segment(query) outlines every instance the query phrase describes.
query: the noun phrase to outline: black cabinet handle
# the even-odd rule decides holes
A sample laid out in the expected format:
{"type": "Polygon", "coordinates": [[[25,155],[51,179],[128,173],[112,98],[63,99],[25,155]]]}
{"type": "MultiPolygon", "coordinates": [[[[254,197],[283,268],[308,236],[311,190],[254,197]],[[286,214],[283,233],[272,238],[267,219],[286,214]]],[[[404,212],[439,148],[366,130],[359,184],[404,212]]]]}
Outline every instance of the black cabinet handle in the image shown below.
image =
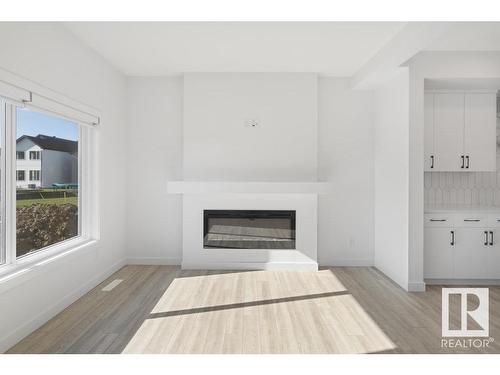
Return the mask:
{"type": "Polygon", "coordinates": [[[445,219],[430,219],[430,222],[444,222],[447,220],[445,219]]]}
{"type": "Polygon", "coordinates": [[[490,246],[493,246],[494,244],[494,239],[493,235],[494,237],[493,231],[490,231],[491,238],[490,239],[490,246]]]}
{"type": "Polygon", "coordinates": [[[484,245],[487,246],[488,244],[488,231],[484,231],[485,235],[485,240],[484,245]]]}
{"type": "Polygon", "coordinates": [[[469,169],[470,159],[468,154],[465,158],[466,158],[466,167],[464,168],[469,169]]]}
{"type": "Polygon", "coordinates": [[[454,231],[450,231],[451,235],[451,240],[450,245],[453,246],[455,245],[455,233],[454,231]]]}
{"type": "Polygon", "coordinates": [[[481,220],[479,219],[464,219],[464,222],[478,222],[481,220]]]}
{"type": "Polygon", "coordinates": [[[464,155],[461,155],[462,163],[461,168],[463,169],[465,166],[465,162],[464,155]]]}
{"type": "Polygon", "coordinates": [[[430,168],[433,169],[434,167],[434,155],[432,155],[430,156],[431,160],[431,164],[430,168]]]}

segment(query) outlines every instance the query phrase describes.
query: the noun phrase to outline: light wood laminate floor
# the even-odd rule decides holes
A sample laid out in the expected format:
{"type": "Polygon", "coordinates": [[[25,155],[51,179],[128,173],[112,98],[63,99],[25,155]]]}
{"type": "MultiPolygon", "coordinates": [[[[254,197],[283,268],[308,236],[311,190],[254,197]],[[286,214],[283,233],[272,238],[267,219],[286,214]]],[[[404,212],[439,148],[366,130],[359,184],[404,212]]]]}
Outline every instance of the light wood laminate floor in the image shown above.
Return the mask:
{"type": "MultiPolygon", "coordinates": [[[[227,272],[203,271],[182,271],[176,266],[126,266],[13,347],[8,353],[442,353],[500,353],[500,345],[494,341],[485,349],[441,349],[441,286],[429,286],[426,293],[407,293],[375,269],[368,267],[339,267],[323,269],[317,272],[269,271],[227,272]]],[[[490,287],[490,335],[500,341],[500,287],[490,287]]],[[[454,314],[451,322],[457,324],[459,314],[454,314]]]]}

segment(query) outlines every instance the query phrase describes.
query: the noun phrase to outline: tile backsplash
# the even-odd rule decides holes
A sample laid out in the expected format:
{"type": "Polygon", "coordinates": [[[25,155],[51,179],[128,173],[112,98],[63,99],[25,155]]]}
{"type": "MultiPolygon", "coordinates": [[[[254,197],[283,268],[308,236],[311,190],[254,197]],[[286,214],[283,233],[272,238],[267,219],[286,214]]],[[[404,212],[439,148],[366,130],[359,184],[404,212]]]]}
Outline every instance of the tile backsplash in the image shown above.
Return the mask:
{"type": "Polygon", "coordinates": [[[474,205],[500,206],[500,149],[497,145],[497,172],[424,172],[424,198],[426,206],[439,205],[469,204],[474,205]]]}

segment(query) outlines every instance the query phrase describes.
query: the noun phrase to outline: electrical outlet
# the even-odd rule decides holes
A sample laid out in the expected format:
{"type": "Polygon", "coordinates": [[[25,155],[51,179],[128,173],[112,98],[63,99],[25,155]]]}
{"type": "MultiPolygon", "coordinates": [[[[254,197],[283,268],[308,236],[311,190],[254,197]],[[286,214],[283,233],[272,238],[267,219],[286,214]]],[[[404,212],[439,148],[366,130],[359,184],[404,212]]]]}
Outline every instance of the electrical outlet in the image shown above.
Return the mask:
{"type": "Polygon", "coordinates": [[[349,241],[349,246],[352,250],[353,247],[354,249],[356,245],[355,238],[354,236],[350,236],[349,241]]]}
{"type": "Polygon", "coordinates": [[[250,119],[245,121],[245,127],[252,127],[254,128],[258,126],[259,125],[258,120],[252,119],[250,119]]]}

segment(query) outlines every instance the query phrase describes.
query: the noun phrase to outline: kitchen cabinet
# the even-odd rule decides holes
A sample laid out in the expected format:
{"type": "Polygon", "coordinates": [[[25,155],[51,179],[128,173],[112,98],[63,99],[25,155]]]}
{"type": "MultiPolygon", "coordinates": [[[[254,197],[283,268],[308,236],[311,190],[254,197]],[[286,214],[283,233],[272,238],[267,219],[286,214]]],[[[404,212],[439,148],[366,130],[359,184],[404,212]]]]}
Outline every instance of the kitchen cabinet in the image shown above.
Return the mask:
{"type": "Polygon", "coordinates": [[[434,93],[425,92],[424,97],[424,119],[425,123],[424,140],[424,163],[426,170],[431,170],[435,167],[434,136],[434,93]]]}
{"type": "Polygon", "coordinates": [[[427,212],[424,216],[424,278],[428,280],[454,280],[500,280],[500,213],[491,212],[487,213],[483,212],[474,213],[457,211],[453,212],[427,212]]]}
{"type": "Polygon", "coordinates": [[[496,171],[496,92],[424,92],[424,165],[425,171],[496,171]]]}
{"type": "Polygon", "coordinates": [[[496,94],[486,93],[465,94],[464,121],[464,153],[468,159],[467,164],[468,170],[473,171],[496,171],[496,94]]]}
{"type": "Polygon", "coordinates": [[[424,247],[424,263],[425,277],[433,279],[449,279],[453,277],[453,251],[452,253],[453,242],[455,234],[453,228],[426,228],[425,232],[424,247]]]}
{"type": "Polygon", "coordinates": [[[493,279],[500,279],[500,228],[491,228],[490,231],[490,245],[487,250],[488,272],[489,276],[493,279]]]}
{"type": "Polygon", "coordinates": [[[465,162],[464,155],[464,94],[434,94],[434,170],[441,171],[460,171],[462,166],[465,162]]]}
{"type": "Polygon", "coordinates": [[[458,228],[456,231],[456,243],[453,249],[453,277],[460,279],[476,279],[489,278],[488,271],[488,263],[489,237],[489,228],[458,228]]]}

